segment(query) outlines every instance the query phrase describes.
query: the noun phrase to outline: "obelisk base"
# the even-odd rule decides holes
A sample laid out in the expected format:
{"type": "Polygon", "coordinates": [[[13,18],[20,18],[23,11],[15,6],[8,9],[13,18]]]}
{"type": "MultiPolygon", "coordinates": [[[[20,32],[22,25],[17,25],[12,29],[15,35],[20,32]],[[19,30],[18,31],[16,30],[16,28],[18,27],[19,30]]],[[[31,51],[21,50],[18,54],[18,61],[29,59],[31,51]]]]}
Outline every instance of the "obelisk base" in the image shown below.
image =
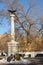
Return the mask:
{"type": "Polygon", "coordinates": [[[13,55],[17,53],[18,53],[18,42],[14,41],[10,41],[12,42],[8,42],[8,55],[9,57],[12,53],[13,55]]]}

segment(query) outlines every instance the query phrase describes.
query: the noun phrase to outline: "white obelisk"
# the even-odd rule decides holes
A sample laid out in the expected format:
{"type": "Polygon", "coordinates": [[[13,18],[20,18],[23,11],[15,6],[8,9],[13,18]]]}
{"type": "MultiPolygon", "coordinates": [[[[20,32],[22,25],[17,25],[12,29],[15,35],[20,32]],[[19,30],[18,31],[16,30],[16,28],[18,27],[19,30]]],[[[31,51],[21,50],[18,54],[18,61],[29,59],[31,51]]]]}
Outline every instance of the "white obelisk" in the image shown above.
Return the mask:
{"type": "Polygon", "coordinates": [[[12,55],[11,54],[15,55],[14,54],[18,53],[18,42],[15,41],[15,31],[14,24],[15,16],[14,11],[9,10],[10,14],[11,26],[11,33],[10,31],[11,35],[11,40],[12,41],[8,42],[8,56],[12,55]]]}
{"type": "Polygon", "coordinates": [[[14,41],[15,39],[15,32],[14,23],[14,19],[15,15],[11,13],[10,12],[11,24],[11,41],[14,41]]]}

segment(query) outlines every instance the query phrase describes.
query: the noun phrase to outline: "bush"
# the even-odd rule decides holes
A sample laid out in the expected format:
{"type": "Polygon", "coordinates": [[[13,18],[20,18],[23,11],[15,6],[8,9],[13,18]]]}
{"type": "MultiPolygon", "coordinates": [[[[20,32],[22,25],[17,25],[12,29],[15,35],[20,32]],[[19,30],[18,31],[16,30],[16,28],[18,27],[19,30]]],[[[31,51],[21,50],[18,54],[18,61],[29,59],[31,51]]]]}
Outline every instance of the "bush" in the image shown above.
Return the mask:
{"type": "Polygon", "coordinates": [[[7,60],[9,63],[13,58],[14,57],[11,53],[11,56],[8,57],[7,60]]]}
{"type": "Polygon", "coordinates": [[[8,63],[9,62],[11,61],[11,57],[9,56],[7,59],[8,63]]]}
{"type": "Polygon", "coordinates": [[[1,56],[5,56],[2,51],[1,56]]]}
{"type": "Polygon", "coordinates": [[[15,60],[20,60],[20,58],[19,54],[15,54],[15,60]]]}

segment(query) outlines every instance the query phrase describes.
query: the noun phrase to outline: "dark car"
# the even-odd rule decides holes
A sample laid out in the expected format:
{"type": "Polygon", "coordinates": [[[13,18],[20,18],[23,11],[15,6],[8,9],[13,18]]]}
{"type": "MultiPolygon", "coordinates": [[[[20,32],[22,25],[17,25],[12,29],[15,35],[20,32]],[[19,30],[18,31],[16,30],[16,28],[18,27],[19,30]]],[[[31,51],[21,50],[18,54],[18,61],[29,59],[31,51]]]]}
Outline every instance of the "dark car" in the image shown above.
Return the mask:
{"type": "Polygon", "coordinates": [[[34,57],[43,58],[43,54],[38,54],[34,57]]]}

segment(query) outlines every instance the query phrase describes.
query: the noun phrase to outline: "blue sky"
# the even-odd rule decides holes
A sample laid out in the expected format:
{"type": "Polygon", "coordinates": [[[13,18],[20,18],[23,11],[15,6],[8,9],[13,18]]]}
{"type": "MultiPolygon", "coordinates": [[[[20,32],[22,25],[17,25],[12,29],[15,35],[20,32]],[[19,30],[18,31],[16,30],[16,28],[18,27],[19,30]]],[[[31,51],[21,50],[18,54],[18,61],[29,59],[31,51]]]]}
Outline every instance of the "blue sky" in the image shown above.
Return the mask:
{"type": "MultiPolygon", "coordinates": [[[[36,7],[34,7],[34,10],[39,9],[39,11],[37,13],[34,14],[36,18],[36,16],[43,16],[43,0],[38,0],[38,3],[37,4],[36,7]]],[[[2,26],[2,25],[0,25],[0,34],[2,34],[8,31],[10,28],[9,27],[8,24],[6,24],[7,23],[7,20],[5,19],[3,21],[4,22],[4,25],[2,26]],[[6,21],[6,22],[5,22],[6,21]],[[4,26],[4,27],[3,27],[4,26]]],[[[19,2],[24,6],[24,11],[26,12],[28,8],[29,5],[28,2],[27,2],[28,0],[20,0],[19,2]]],[[[4,6],[3,3],[0,3],[0,10],[4,8],[4,6]]],[[[36,25],[39,28],[40,26],[39,25],[36,25]]],[[[1,23],[1,20],[0,20],[1,23]]]]}

